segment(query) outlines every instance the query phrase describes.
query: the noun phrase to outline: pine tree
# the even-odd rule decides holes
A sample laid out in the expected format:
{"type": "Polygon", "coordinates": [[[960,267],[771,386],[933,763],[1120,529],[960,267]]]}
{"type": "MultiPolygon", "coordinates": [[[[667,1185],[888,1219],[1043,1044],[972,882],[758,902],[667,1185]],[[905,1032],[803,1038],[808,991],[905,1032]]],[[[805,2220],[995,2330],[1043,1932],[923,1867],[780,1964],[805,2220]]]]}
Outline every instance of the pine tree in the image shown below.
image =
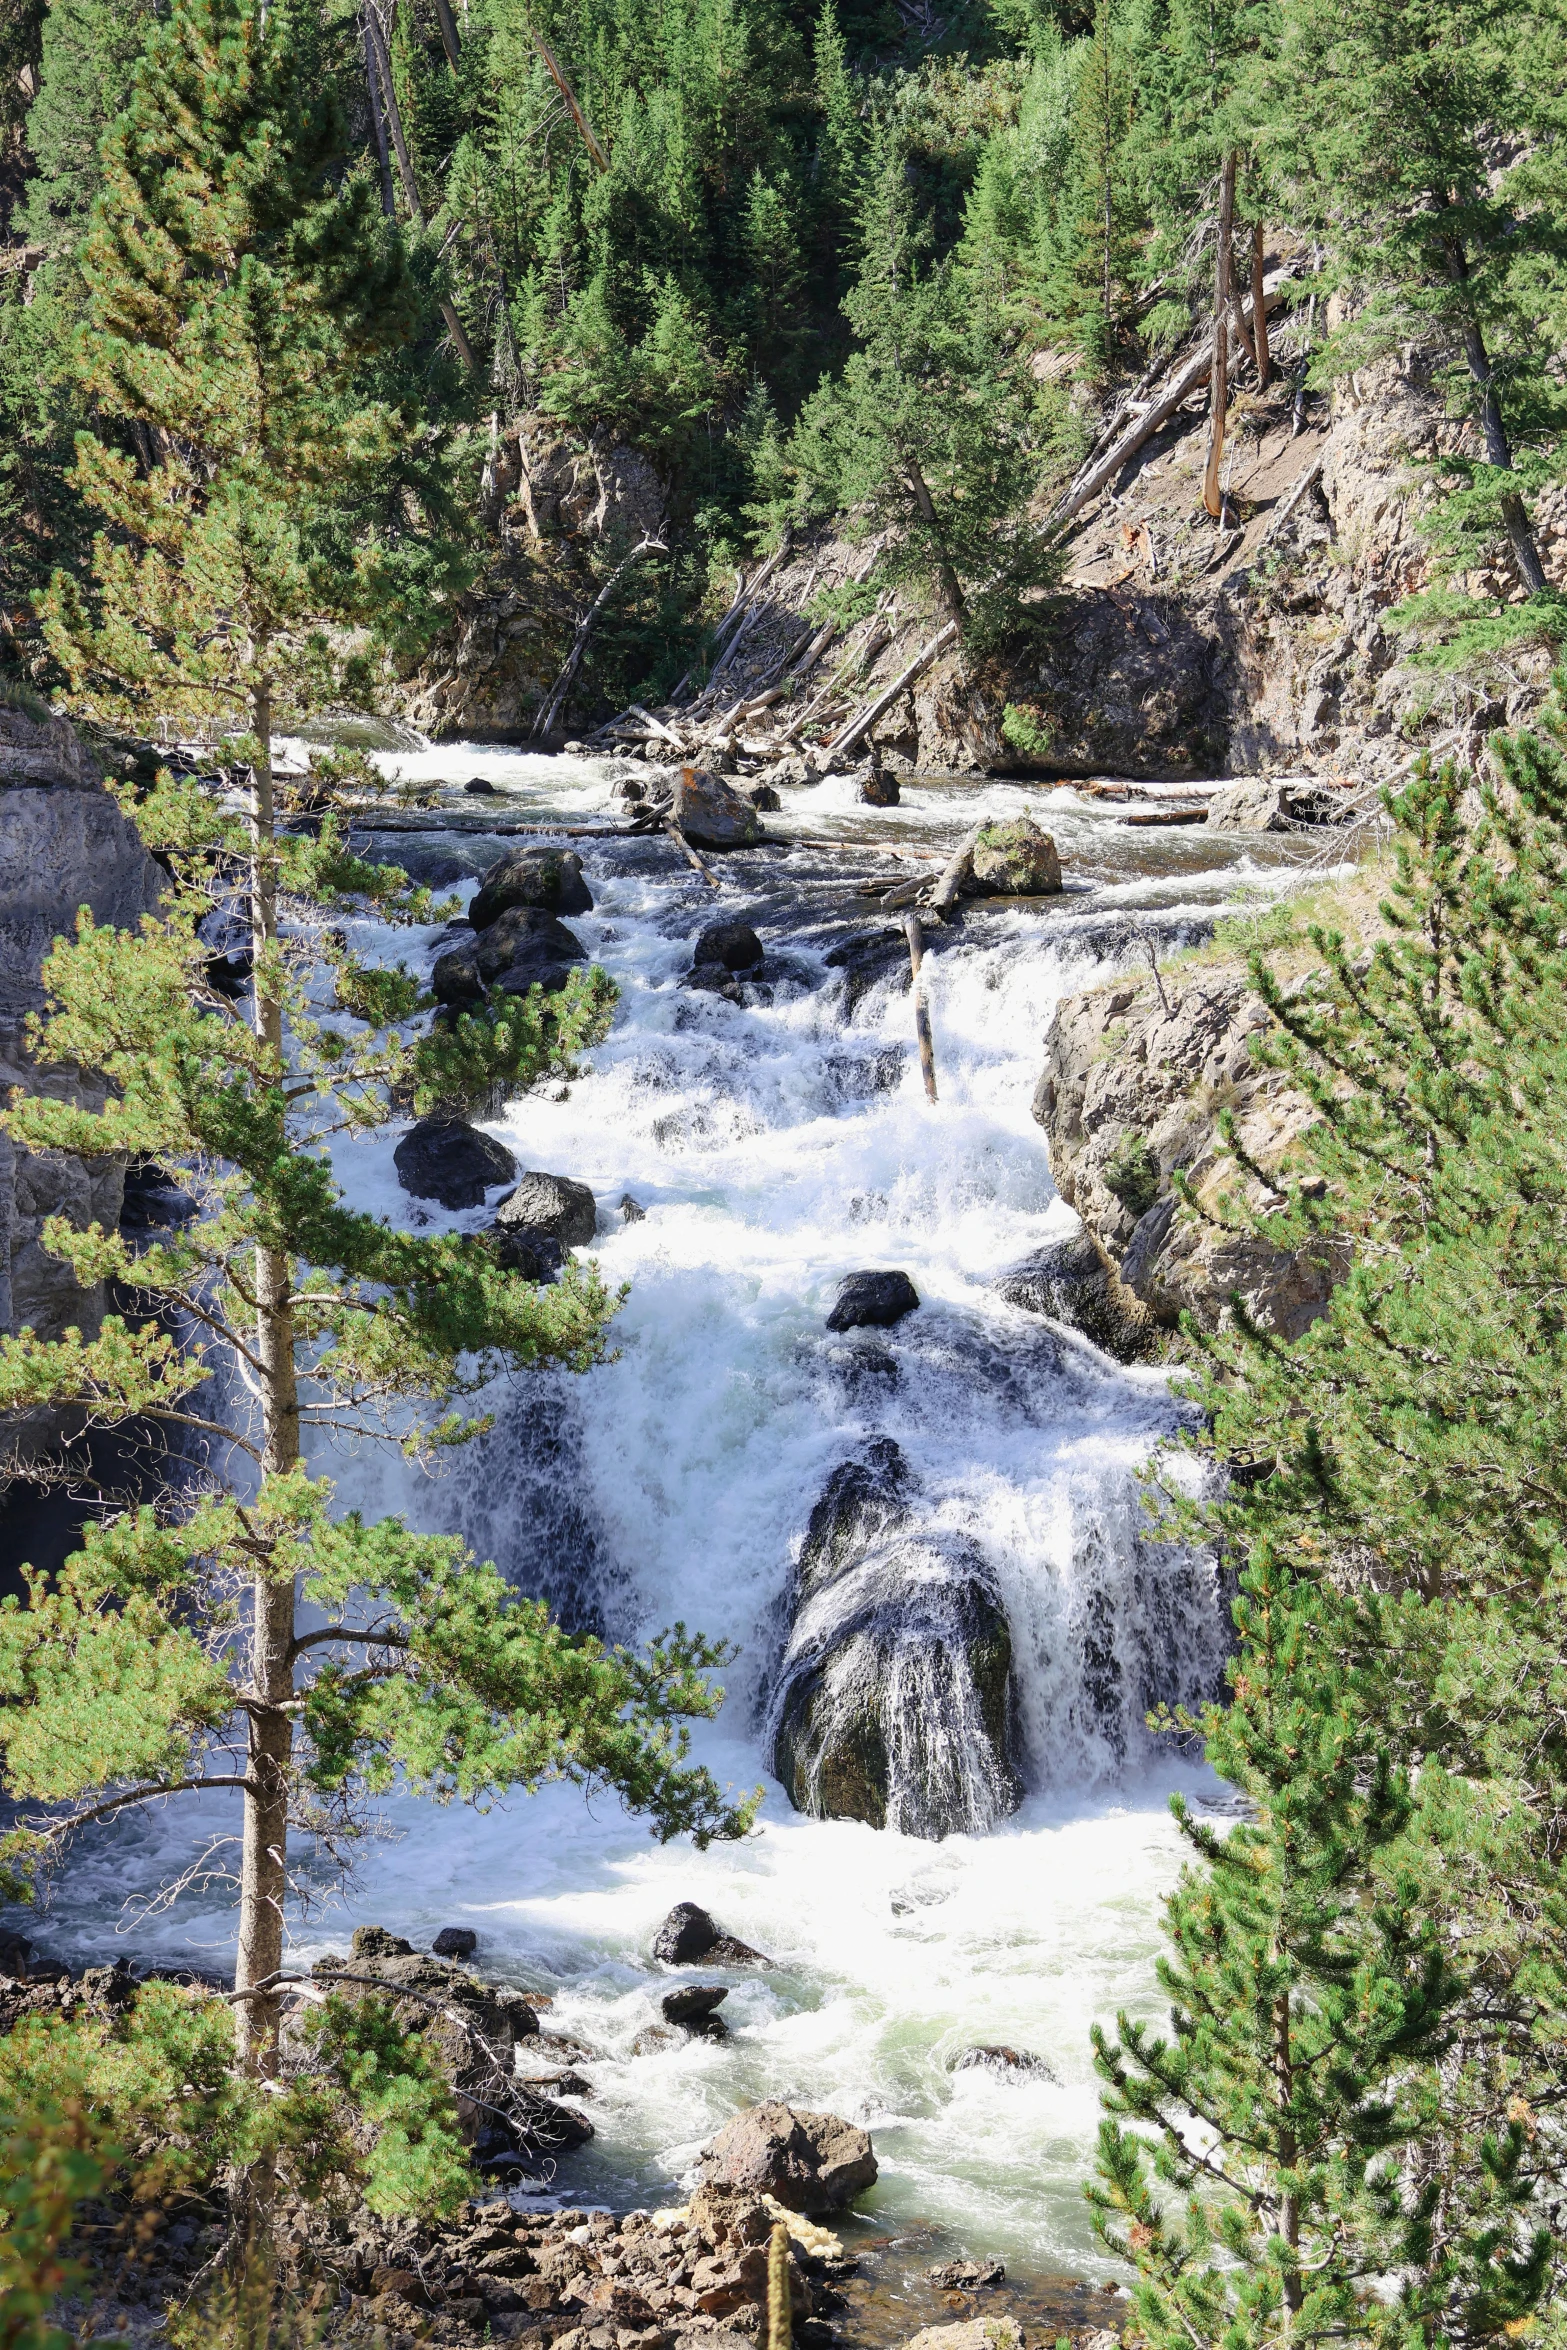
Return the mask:
{"type": "Polygon", "coordinates": [[[716,1702],[703,1676],[718,1652],[681,1632],[640,1660],[571,1641],[450,1544],[329,1515],[330,1488],[305,1474],[302,1439],[312,1428],[386,1432],[416,1450],[459,1440],[481,1422],[426,1416],[504,1365],[596,1362],[612,1303],[592,1269],[541,1291],[459,1236],[412,1240],[344,1204],[328,1153],[331,1138],[370,1131],[409,1093],[420,1108],[499,1079],[522,1085],[602,1030],[613,995],[600,973],[411,1043],[400,1029],[422,1006],[414,981],[334,954],[339,1007],[362,1033],[318,1018],[300,953],[280,928],[278,894],[388,893],[389,876],[348,857],[330,826],[313,845],[279,839],[273,813],[271,732],[335,678],[327,621],[397,624],[442,547],[364,527],[366,485],[396,477],[415,424],[359,393],[356,365],[404,316],[405,275],[365,179],[343,174],[332,94],[310,74],[311,34],[280,0],[183,0],[149,44],[130,110],[113,133],[85,273],[92,301],[84,364],[98,398],[155,434],[159,461],[148,473],[84,435],[79,470],[116,531],[98,539],[92,600],[62,576],[51,591],[49,635],[87,707],[248,718],[252,813],[240,828],[191,788],[164,783],[137,814],[147,838],[192,876],[215,858],[220,884],[243,878],[254,946],[249,1018],[210,991],[197,925],[209,901],[189,879],[137,938],[82,924],[44,971],[55,1007],[36,1043],[105,1082],[102,1112],[20,1100],[6,1123],[31,1148],[148,1156],[179,1171],[198,1213],[137,1257],[120,1235],[50,1226],[46,1242],[89,1282],[121,1278],[146,1301],[143,1314],[47,1345],[26,1332],[0,1350],[2,1408],[71,1407],[90,1427],[139,1419],[209,1443],[216,1475],[245,1462],[253,1492],[212,1495],[172,1527],[144,1510],[93,1541],[57,1585],[4,1618],[7,1770],[14,1790],[68,1808],[19,1836],[17,1866],[51,1851],[74,1823],[202,1783],[238,1789],[244,1815],[237,1982],[244,2042],[254,2063],[271,2061],[292,1820],[326,1834],[395,1769],[440,1794],[470,1797],[560,1774],[613,1785],[670,1831],[734,1833],[743,1823],[667,1726],[716,1702]],[[307,1601],[329,1612],[325,1634],[304,1630],[307,1601]]]}
{"type": "Polygon", "coordinates": [[[1104,2194],[1129,2217],[1151,2336],[1174,2340],[1184,2317],[1239,2340],[1305,2327],[1368,2340],[1477,2343],[1520,2331],[1564,2276],[1553,2210],[1567,2180],[1567,2150],[1552,2120],[1567,2034],[1567,1907],[1561,1902],[1559,1840],[1567,1808],[1567,1692],[1558,1633],[1567,1587],[1560,1273],[1567,1223],[1567,717],[1559,693],[1534,729],[1492,740],[1493,776],[1423,765],[1392,805],[1401,833],[1382,937],[1367,956],[1321,926],[1309,932],[1314,968],[1288,983],[1258,955],[1251,974],[1277,1025],[1264,1051],[1316,1111],[1278,1208],[1255,1219],[1275,1242],[1319,1253],[1345,1273],[1323,1318],[1289,1346],[1236,1321],[1202,1342],[1201,1401],[1217,1457],[1243,1471],[1220,1500],[1173,1514],[1244,1560],[1233,1707],[1207,1722],[1210,1757],[1257,1808],[1171,1906],[1178,2040],[1157,2062],[1134,2034],[1106,2055],[1122,2110],[1165,2131],[1203,2060],[1188,2106],[1215,2134],[1204,2177],[1165,2134],[1165,2175],[1195,2192],[1182,2238],[1147,2203],[1142,2154],[1107,2128],[1104,2194]],[[1285,1809],[1308,1830],[1298,1852],[1334,1897],[1320,1930],[1280,1942],[1307,2045],[1336,2021],[1350,1959],[1362,1970],[1340,2042],[1310,2077],[1337,2082],[1313,2173],[1307,2137],[1265,2137],[1234,2086],[1260,2077],[1259,2010],[1236,1996],[1234,1955],[1263,1947],[1228,1891],[1254,1856],[1270,1882],[1283,1867],[1276,1826],[1285,1809]],[[1295,2197],[1304,2299],[1289,2313],[1284,2196],[1295,2197]],[[1207,1916],[1225,1925],[1205,1946],[1191,1927],[1207,1916]]]}
{"type": "MultiPolygon", "coordinates": [[[[1314,0],[1293,0],[1265,97],[1265,138],[1278,170],[1289,175],[1296,204],[1323,223],[1352,315],[1317,365],[1330,373],[1426,333],[1441,351],[1451,391],[1474,425],[1474,441],[1447,470],[1457,494],[1447,510],[1460,558],[1506,544],[1518,581],[1532,599],[1549,592],[1525,496],[1554,470],[1542,456],[1557,443],[1567,414],[1542,330],[1560,305],[1567,259],[1567,218],[1557,163],[1562,27],[1550,12],[1433,7],[1428,0],[1379,0],[1347,16],[1314,0]]],[[[1513,633],[1527,633],[1552,617],[1536,606],[1513,622],[1513,633]]]]}
{"type": "Polygon", "coordinates": [[[1056,559],[1027,522],[1026,502],[1041,474],[1047,450],[1030,384],[1007,330],[993,283],[965,279],[959,265],[927,266],[928,231],[915,217],[900,147],[888,136],[869,181],[860,225],[864,258],[845,310],[857,342],[838,382],[823,385],[805,405],[790,443],[789,460],[803,494],[832,509],[858,509],[866,529],[885,532],[884,575],[933,585],[942,613],[975,642],[992,641],[1028,624],[1022,597],[1055,577],[1056,559]]]}

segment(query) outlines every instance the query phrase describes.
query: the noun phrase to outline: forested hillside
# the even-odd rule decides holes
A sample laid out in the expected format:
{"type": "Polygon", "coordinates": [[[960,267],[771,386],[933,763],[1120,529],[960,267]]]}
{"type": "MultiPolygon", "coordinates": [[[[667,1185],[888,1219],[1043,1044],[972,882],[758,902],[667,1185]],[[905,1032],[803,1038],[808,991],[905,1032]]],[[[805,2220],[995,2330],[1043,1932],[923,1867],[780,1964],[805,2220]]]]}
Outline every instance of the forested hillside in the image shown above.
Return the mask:
{"type": "MultiPolygon", "coordinates": [[[[1039,526],[1115,402],[1146,396],[1183,340],[1234,314],[1203,384],[1228,428],[1211,436],[1200,501],[1223,535],[1236,437],[1270,393],[1303,420],[1347,376],[1389,351],[1428,351],[1449,427],[1423,461],[1427,566],[1407,629],[1467,660],[1557,627],[1532,504],[1553,473],[1561,415],[1567,201],[1561,143],[1563,25],[1556,10],[1383,0],[1350,15],[1319,0],[1193,6],[1136,0],[1084,9],[1029,0],[817,8],[784,0],[619,0],[536,8],[515,0],[327,0],[305,10],[319,83],[340,101],[340,173],[363,173],[411,261],[409,314],[373,363],[379,387],[425,423],[424,480],[378,484],[385,531],[409,528],[407,500],[449,497],[465,515],[470,578],[519,537],[521,586],[557,639],[657,514],[658,545],[620,581],[583,671],[578,721],[630,697],[659,701],[691,666],[742,565],[791,526],[838,516],[883,540],[878,580],[909,579],[962,620],[973,648],[1012,650],[1050,625],[1063,551],[1039,526]],[[550,437],[644,461],[651,493],[561,548],[527,496],[528,451],[550,437]]],[[[151,0],[8,0],[1,28],[0,587],[7,659],[48,683],[28,601],[56,564],[80,568],[89,531],[71,475],[74,433],[95,406],[75,355],[85,296],[78,254],[102,180],[97,141],[126,100],[151,0]]],[[[141,466],[157,463],[149,427],[122,420],[109,430],[141,466]]],[[[425,633],[450,620],[450,579],[432,584],[425,633]]]]}

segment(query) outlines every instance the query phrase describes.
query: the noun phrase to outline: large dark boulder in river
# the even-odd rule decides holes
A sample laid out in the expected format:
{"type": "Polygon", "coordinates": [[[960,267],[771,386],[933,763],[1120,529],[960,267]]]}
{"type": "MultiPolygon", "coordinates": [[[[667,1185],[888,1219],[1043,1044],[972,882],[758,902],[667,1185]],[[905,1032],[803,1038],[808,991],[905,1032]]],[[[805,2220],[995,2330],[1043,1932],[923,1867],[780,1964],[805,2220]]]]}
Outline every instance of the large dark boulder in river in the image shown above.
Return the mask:
{"type": "Polygon", "coordinates": [[[496,1224],[499,1229],[547,1235],[564,1250],[590,1244],[595,1235],[597,1214],[595,1196],[588,1186],[573,1179],[533,1169],[522,1173],[515,1188],[497,1208],[496,1224]]]}
{"type": "Polygon", "coordinates": [[[701,2153],[701,2178],[704,2189],[771,2196],[788,2209],[807,2215],[841,2209],[876,2182],[878,2168],[869,2134],[834,2115],[793,2108],[779,2101],[768,2101],[738,2113],[701,2153]]]}
{"type": "Polygon", "coordinates": [[[672,820],[695,846],[721,850],[756,845],[764,836],[756,809],[710,769],[683,769],[674,785],[672,820]]]}
{"type": "Polygon", "coordinates": [[[699,2030],[711,2019],[716,2019],[716,2011],[728,1997],[728,1987],[720,1985],[683,1985],[663,1994],[660,2000],[660,2010],[666,2022],[699,2030]]]}
{"type": "Polygon", "coordinates": [[[542,909],[553,914],[580,914],[592,911],[594,902],[577,852],[554,846],[527,846],[509,850],[487,868],[468,910],[475,931],[483,931],[509,910],[520,908],[542,909]]]}
{"type": "Polygon", "coordinates": [[[420,1120],[399,1142],[394,1153],[394,1164],[401,1186],[416,1197],[433,1198],[446,1209],[458,1210],[482,1204],[486,1190],[516,1176],[516,1162],[507,1147],[460,1119],[429,1117],[420,1120]]]}
{"type": "Polygon", "coordinates": [[[722,1932],[706,1910],[693,1902],[678,1903],[666,1917],[654,1940],[652,1956],[659,1962],[672,1965],[691,1964],[706,1958],[716,1965],[772,1965],[760,1951],[722,1932]]]}
{"type": "Polygon", "coordinates": [[[693,968],[716,965],[729,972],[738,973],[756,969],[764,960],[764,947],[754,929],[741,922],[722,922],[708,925],[697,938],[693,954],[693,968]]]}
{"type": "Polygon", "coordinates": [[[437,959],[430,984],[439,1001],[456,1009],[469,1008],[483,1000],[488,991],[525,995],[535,982],[551,993],[564,987],[573,965],[585,964],[590,959],[579,938],[551,914],[539,908],[513,907],[498,915],[493,922],[437,959]]]}
{"type": "Polygon", "coordinates": [[[827,1329],[840,1333],[860,1326],[888,1327],[919,1307],[920,1301],[910,1277],[901,1270],[865,1270],[848,1275],[840,1285],[837,1300],[827,1318],[827,1329]]]}
{"type": "Polygon", "coordinates": [[[811,1516],[797,1573],[793,1621],[772,1710],[771,1764],[797,1809],[821,1817],[851,1818],[925,1838],[986,1831],[1021,1801],[1021,1788],[1012,1761],[1011,1635],[992,1577],[976,1545],[960,1534],[920,1524],[914,1480],[896,1444],[882,1437],[833,1473],[811,1516]]]}

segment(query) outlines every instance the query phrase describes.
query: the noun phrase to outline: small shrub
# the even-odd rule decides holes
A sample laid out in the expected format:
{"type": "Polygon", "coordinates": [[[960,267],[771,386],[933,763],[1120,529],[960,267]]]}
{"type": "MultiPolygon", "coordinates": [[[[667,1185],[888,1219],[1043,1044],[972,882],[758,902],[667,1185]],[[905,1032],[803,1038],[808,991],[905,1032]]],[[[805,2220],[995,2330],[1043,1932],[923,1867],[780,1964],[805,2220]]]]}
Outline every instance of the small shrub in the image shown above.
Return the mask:
{"type": "Polygon", "coordinates": [[[1162,1177],[1158,1159],[1144,1135],[1132,1132],[1122,1139],[1104,1168],[1104,1181],[1108,1190],[1134,1218],[1140,1218],[1156,1201],[1160,1192],[1162,1177]]]}

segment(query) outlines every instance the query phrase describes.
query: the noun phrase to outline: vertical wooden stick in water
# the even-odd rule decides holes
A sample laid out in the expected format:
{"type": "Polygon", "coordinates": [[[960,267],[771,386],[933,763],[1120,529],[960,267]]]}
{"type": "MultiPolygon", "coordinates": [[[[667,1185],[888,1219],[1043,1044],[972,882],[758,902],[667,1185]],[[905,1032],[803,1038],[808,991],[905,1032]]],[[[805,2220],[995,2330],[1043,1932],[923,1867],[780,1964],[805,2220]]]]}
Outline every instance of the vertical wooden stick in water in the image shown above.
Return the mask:
{"type": "Polygon", "coordinates": [[[922,972],[923,958],[923,933],[918,913],[912,907],[904,912],[903,921],[910,957],[916,1032],[927,1100],[934,1104],[938,1099],[934,1062],[932,1028],[922,972]]]}
{"type": "Polygon", "coordinates": [[[785,2223],[779,2222],[774,2225],[770,2238],[768,2270],[767,2350],[790,2350],[792,2334],[789,2234],[785,2223]]]}

